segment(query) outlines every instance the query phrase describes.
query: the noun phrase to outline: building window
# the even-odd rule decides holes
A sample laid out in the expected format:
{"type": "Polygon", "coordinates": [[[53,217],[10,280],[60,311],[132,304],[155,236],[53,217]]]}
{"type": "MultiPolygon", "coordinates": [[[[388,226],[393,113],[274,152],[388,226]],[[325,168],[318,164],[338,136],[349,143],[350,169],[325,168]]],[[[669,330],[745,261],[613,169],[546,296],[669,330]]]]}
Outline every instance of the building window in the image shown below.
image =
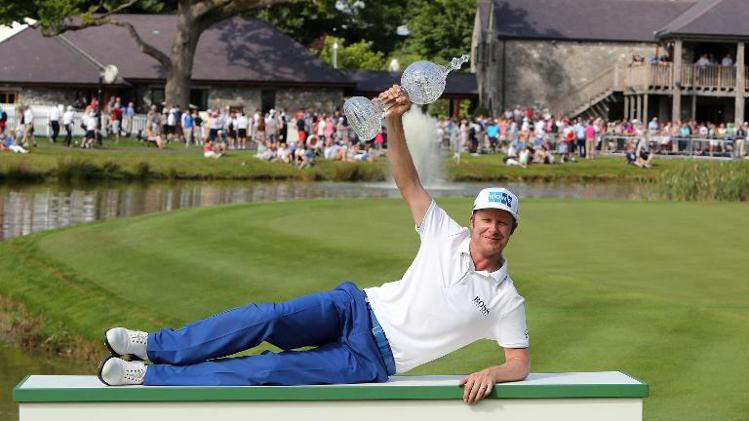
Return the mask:
{"type": "Polygon", "coordinates": [[[190,94],[190,106],[195,107],[199,110],[207,110],[208,94],[208,89],[191,89],[190,94]]]}
{"type": "Polygon", "coordinates": [[[271,109],[275,108],[276,96],[276,90],[261,90],[261,108],[262,112],[267,113],[271,109]]]}
{"type": "Polygon", "coordinates": [[[152,88],[151,91],[151,104],[159,106],[164,105],[165,101],[165,93],[163,88],[152,88]]]}
{"type": "Polygon", "coordinates": [[[17,101],[17,94],[14,92],[0,92],[0,104],[15,104],[17,101]]]}

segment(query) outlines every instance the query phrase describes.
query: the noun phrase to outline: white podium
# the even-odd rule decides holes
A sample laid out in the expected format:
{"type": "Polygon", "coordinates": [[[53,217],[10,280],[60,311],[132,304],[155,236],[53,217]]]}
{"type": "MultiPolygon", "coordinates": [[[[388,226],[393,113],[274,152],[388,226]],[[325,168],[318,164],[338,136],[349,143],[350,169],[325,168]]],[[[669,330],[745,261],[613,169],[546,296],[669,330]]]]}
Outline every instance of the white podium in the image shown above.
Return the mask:
{"type": "Polygon", "coordinates": [[[75,421],[88,419],[112,421],[175,420],[183,421],[200,420],[242,421],[253,420],[370,421],[425,419],[431,421],[512,420],[591,420],[624,421],[643,420],[643,399],[649,395],[649,385],[621,372],[570,372],[566,373],[533,373],[524,381],[498,384],[491,395],[476,405],[467,405],[462,400],[462,389],[457,384],[463,376],[455,375],[433,376],[393,376],[388,383],[307,386],[175,387],[149,386],[109,387],[101,384],[95,376],[28,376],[14,389],[13,398],[19,405],[20,421],[75,421]]]}

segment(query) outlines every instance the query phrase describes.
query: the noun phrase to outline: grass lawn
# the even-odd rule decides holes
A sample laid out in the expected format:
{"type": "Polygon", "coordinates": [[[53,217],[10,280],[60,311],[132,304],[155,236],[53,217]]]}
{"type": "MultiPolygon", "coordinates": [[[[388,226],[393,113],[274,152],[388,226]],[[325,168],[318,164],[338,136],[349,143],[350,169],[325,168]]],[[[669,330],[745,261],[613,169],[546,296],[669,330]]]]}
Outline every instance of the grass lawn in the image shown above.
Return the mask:
{"type": "MultiPolygon", "coordinates": [[[[622,370],[651,384],[651,393],[644,406],[647,420],[745,420],[749,411],[749,357],[749,284],[746,280],[749,207],[738,203],[684,203],[526,199],[521,205],[522,222],[507,251],[510,273],[526,300],[533,372],[561,371],[622,370]]],[[[31,312],[45,315],[41,328],[35,333],[51,341],[60,340],[59,326],[64,329],[63,339],[81,337],[105,354],[97,342],[103,328],[121,324],[147,329],[182,323],[252,301],[276,301],[332,287],[344,279],[354,279],[362,288],[399,278],[415,254],[419,242],[404,203],[395,199],[327,200],[217,207],[101,222],[0,242],[0,297],[23,304],[31,312]]],[[[466,373],[498,362],[502,355],[495,344],[484,340],[416,370],[412,373],[466,373]]],[[[461,223],[466,221],[471,199],[445,199],[438,202],[461,223]]]]}

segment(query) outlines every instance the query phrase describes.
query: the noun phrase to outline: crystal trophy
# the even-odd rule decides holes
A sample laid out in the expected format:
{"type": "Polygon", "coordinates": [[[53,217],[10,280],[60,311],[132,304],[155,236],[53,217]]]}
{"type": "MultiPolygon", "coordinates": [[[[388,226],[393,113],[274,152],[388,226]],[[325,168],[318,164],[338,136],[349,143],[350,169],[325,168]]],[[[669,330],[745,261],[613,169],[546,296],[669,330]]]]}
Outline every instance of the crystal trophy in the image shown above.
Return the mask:
{"type": "MultiPolygon", "coordinates": [[[[444,92],[447,74],[452,71],[458,69],[469,60],[468,54],[452,59],[448,66],[439,65],[429,61],[417,61],[407,67],[401,77],[401,90],[409,98],[412,103],[423,105],[436,101],[444,92]]],[[[357,95],[346,100],[343,107],[343,111],[347,118],[350,125],[361,140],[369,140],[375,137],[381,127],[381,121],[386,111],[383,102],[378,98],[370,99],[357,95]]]]}

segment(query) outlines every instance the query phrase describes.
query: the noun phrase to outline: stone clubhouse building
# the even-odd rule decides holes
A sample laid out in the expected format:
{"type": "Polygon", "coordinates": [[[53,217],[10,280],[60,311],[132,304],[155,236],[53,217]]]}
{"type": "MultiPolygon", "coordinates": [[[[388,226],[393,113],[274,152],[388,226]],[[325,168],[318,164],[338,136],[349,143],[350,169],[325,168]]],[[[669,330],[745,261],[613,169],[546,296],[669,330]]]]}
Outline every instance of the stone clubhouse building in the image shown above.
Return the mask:
{"type": "MultiPolygon", "coordinates": [[[[250,112],[256,110],[310,108],[330,112],[341,107],[346,97],[356,95],[373,96],[400,80],[400,73],[369,71],[347,71],[335,69],[308,50],[261,19],[234,17],[215,24],[202,33],[194,58],[191,103],[200,110],[221,108],[228,106],[250,112]]],[[[68,32],[52,37],[43,37],[36,28],[28,27],[0,42],[0,104],[15,103],[34,105],[70,104],[80,108],[97,95],[99,76],[106,65],[113,64],[119,69],[119,76],[114,82],[103,86],[102,98],[120,96],[124,102],[133,101],[141,112],[152,104],[164,105],[165,71],[155,59],[141,52],[125,28],[107,25],[68,32]]],[[[168,52],[175,34],[175,15],[118,15],[119,19],[132,23],[142,38],[162,51],[168,52]]],[[[456,101],[468,99],[477,104],[478,96],[475,74],[451,72],[444,97],[450,100],[451,110],[457,111],[456,101]]]]}
{"type": "Polygon", "coordinates": [[[472,42],[472,65],[477,77],[480,101],[495,114],[515,105],[537,105],[547,107],[557,115],[582,116],[599,116],[611,119],[636,118],[642,121],[657,117],[663,121],[741,122],[745,121],[748,81],[746,43],[749,39],[749,2],[745,0],[481,0],[477,5],[472,42]]]}

